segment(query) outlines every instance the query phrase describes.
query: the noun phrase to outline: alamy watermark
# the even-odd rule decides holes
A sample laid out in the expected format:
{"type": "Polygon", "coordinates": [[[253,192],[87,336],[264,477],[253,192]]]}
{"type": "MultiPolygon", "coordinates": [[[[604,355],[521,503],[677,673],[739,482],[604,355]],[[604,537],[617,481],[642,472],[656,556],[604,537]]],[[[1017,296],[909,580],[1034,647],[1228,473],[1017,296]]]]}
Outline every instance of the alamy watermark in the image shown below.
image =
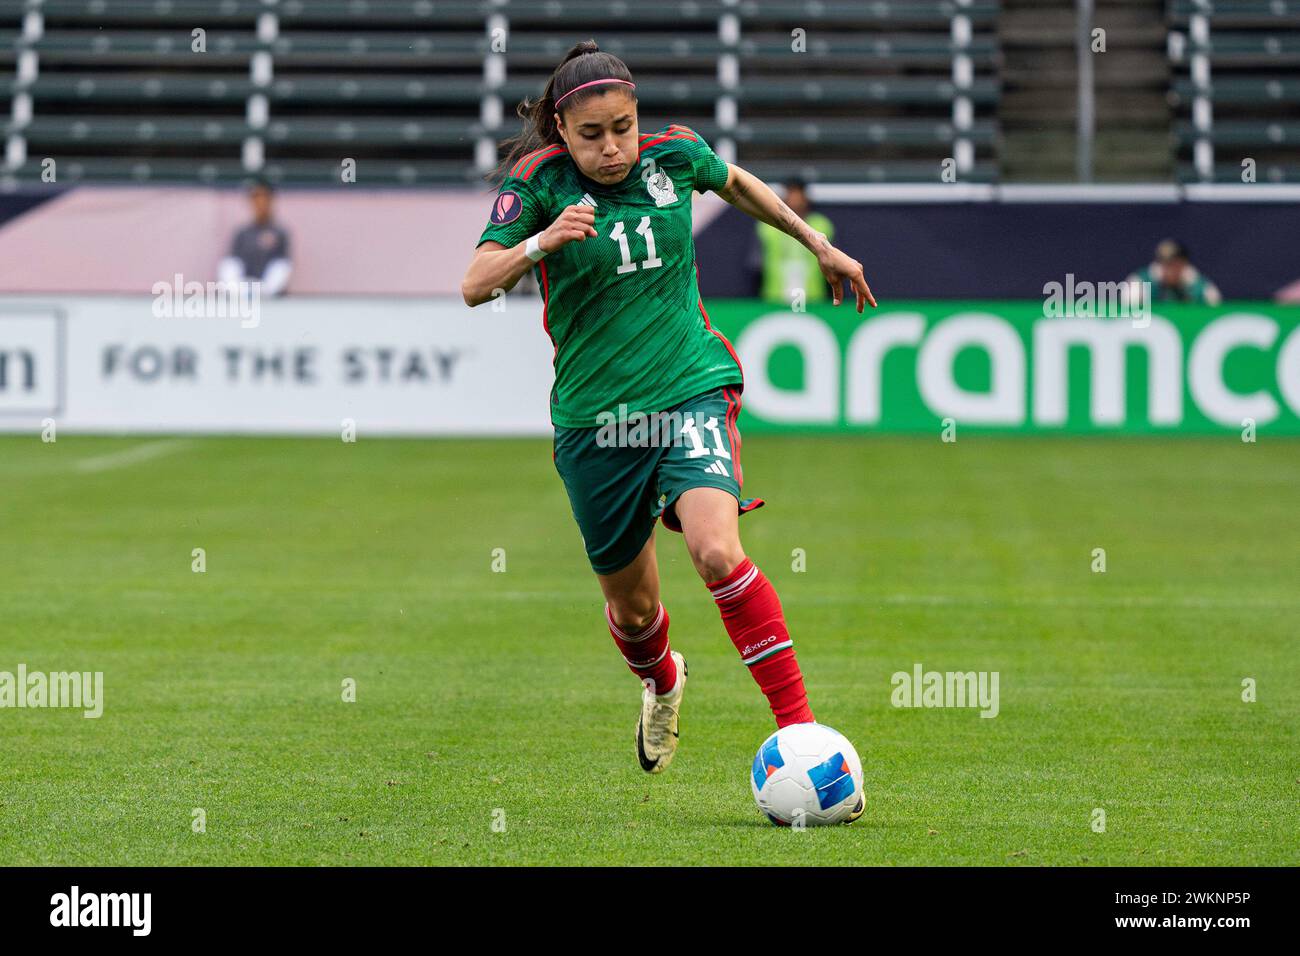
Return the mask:
{"type": "Polygon", "coordinates": [[[103,686],[103,672],[28,672],[26,664],[20,663],[16,672],[0,671],[0,708],[60,708],[81,709],[85,718],[96,719],[102,716],[104,703],[103,686]]]}
{"type": "Polygon", "coordinates": [[[1146,281],[1096,282],[1076,279],[1073,273],[1067,273],[1064,283],[1053,281],[1043,284],[1043,315],[1047,318],[1127,318],[1132,320],[1134,328],[1144,328],[1151,324],[1152,283],[1146,281]]]}
{"type": "Polygon", "coordinates": [[[152,894],[147,892],[98,893],[83,892],[78,885],[72,885],[68,893],[57,893],[50,897],[51,912],[49,919],[51,927],[110,927],[129,928],[136,937],[149,936],[151,931],[152,894]]]}
{"type": "Polygon", "coordinates": [[[920,662],[914,664],[911,672],[899,671],[892,675],[891,703],[895,708],[978,707],[982,718],[995,718],[999,711],[999,687],[1000,671],[941,672],[924,670],[920,662]]]}
{"type": "Polygon", "coordinates": [[[690,444],[692,457],[708,454],[724,458],[730,458],[722,432],[728,425],[714,414],[677,409],[663,412],[629,412],[627,404],[619,404],[616,411],[602,411],[596,415],[597,427],[596,443],[598,447],[674,447],[690,444]]]}
{"type": "Polygon", "coordinates": [[[181,273],[175,273],[172,281],[161,280],[152,284],[151,291],[153,296],[152,313],[157,318],[238,318],[243,329],[256,328],[260,323],[261,282],[256,280],[201,282],[194,280],[186,282],[181,273]]]}

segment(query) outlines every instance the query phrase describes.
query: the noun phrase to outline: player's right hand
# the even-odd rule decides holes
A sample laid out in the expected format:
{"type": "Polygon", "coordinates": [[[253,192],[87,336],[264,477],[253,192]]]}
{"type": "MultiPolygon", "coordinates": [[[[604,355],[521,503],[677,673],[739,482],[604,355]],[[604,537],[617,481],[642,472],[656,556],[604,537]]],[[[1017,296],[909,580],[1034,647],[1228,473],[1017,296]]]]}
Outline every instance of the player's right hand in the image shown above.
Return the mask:
{"type": "Polygon", "coordinates": [[[539,240],[539,244],[543,252],[550,253],[572,241],[583,241],[588,237],[597,237],[597,232],[594,227],[595,209],[587,205],[570,205],[564,209],[557,219],[543,232],[539,240]]]}

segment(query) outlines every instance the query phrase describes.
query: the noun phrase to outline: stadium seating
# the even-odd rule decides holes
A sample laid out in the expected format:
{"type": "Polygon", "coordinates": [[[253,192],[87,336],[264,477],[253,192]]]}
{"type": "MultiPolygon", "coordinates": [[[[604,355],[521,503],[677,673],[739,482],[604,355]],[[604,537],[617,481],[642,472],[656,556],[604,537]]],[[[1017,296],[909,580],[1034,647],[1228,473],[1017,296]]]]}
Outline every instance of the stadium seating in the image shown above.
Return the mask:
{"type": "Polygon", "coordinates": [[[1176,71],[1170,95],[1178,113],[1174,131],[1178,150],[1178,176],[1182,181],[1241,182],[1248,168],[1258,182],[1300,182],[1300,72],[1300,0],[1171,0],[1169,7],[1170,40],[1168,53],[1176,71]]]}
{"type": "MultiPolygon", "coordinates": [[[[637,76],[643,129],[674,121],[698,128],[722,155],[771,178],[789,175],[838,182],[938,182],[943,161],[951,158],[964,182],[1071,177],[1074,158],[1073,0],[672,0],[654,5],[612,0],[388,0],[0,0],[0,83],[13,104],[6,130],[5,183],[39,182],[48,159],[57,162],[58,181],[237,182],[256,172],[284,183],[337,185],[349,158],[361,183],[406,185],[475,183],[500,160],[498,143],[518,130],[515,106],[538,93],[558,60],[576,40],[591,37],[629,61],[637,76]]],[[[1300,94],[1300,0],[1147,0],[1135,5],[1099,0],[1098,20],[1110,24],[1112,49],[1097,61],[1098,156],[1109,178],[1193,180],[1240,180],[1242,158],[1255,159],[1260,180],[1300,180],[1295,147],[1300,94]]]]}
{"type": "Polygon", "coordinates": [[[15,108],[7,129],[7,182],[38,181],[46,158],[56,160],[59,180],[236,182],[254,171],[286,183],[338,184],[344,158],[355,159],[358,178],[368,183],[464,184],[476,181],[498,161],[497,143],[518,129],[513,110],[522,98],[536,95],[556,62],[575,41],[589,36],[630,62],[637,74],[644,129],[670,121],[696,125],[723,155],[775,176],[797,171],[813,178],[938,181],[941,160],[954,155],[965,179],[996,179],[997,3],[986,0],[763,2],[714,0],[647,5],[593,0],[533,3],[468,0],[360,3],[349,0],[112,0],[0,0],[0,47],[10,66],[4,81],[15,108]]]}

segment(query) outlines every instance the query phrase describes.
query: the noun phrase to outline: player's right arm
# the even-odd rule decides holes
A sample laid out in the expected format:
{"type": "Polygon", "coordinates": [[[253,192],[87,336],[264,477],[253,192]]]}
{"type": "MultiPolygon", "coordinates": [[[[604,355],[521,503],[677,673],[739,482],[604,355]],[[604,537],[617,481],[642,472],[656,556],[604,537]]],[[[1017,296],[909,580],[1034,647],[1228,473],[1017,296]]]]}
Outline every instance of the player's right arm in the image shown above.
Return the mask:
{"type": "MultiPolygon", "coordinates": [[[[465,303],[471,307],[491,300],[496,290],[509,291],[535,263],[526,255],[527,239],[508,247],[493,239],[486,239],[481,242],[462,282],[461,290],[465,303]]],[[[597,235],[594,225],[594,209],[586,205],[572,205],[565,208],[552,224],[540,233],[538,243],[541,251],[548,254],[573,241],[581,241],[597,235]]]]}

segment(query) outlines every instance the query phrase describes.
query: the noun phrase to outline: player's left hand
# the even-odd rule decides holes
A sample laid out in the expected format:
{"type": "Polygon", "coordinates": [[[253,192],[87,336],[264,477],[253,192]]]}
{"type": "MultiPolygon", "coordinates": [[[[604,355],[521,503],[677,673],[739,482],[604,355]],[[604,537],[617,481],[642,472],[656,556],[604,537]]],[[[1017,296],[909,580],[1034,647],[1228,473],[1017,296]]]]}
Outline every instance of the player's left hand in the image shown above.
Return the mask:
{"type": "Polygon", "coordinates": [[[824,276],[830,285],[835,306],[840,305],[843,299],[843,282],[847,280],[856,296],[856,311],[861,314],[864,310],[864,305],[869,302],[873,308],[877,308],[877,303],[865,279],[862,265],[856,260],[832,246],[828,246],[818,257],[818,264],[824,276]]]}

